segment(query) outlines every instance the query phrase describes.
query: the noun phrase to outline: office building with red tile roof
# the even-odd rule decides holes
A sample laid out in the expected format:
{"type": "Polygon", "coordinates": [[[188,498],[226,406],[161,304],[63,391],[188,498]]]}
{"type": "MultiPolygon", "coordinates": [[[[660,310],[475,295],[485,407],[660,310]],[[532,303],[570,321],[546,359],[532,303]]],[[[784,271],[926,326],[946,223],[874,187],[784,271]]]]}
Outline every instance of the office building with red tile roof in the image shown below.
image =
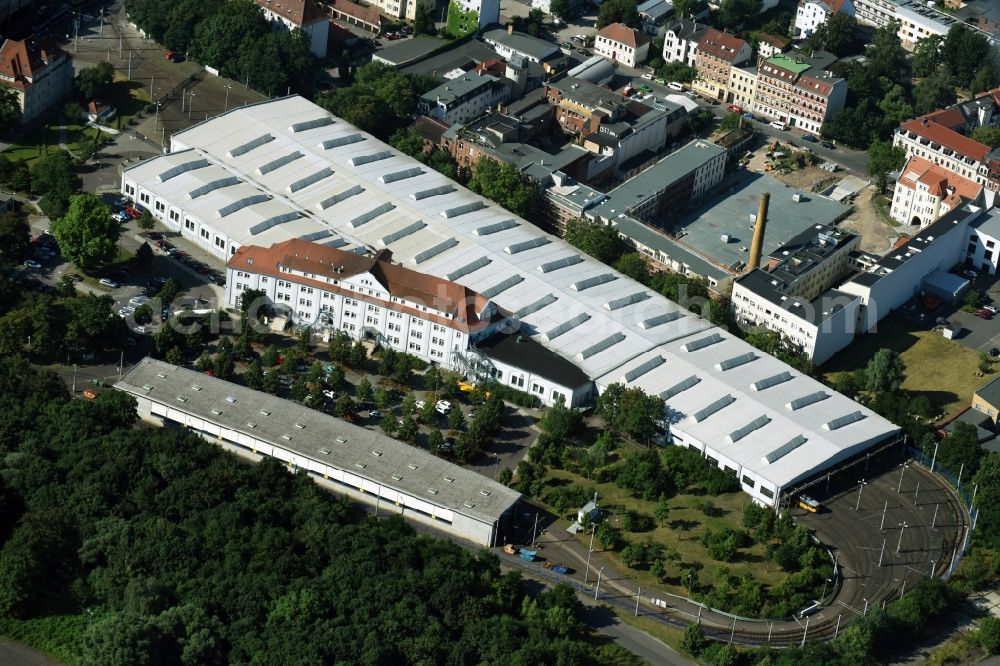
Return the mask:
{"type": "Polygon", "coordinates": [[[701,37],[695,53],[695,66],[698,73],[691,87],[700,94],[713,99],[726,100],[732,67],[750,60],[753,51],[745,40],[709,27],[701,37]]]}
{"type": "Polygon", "coordinates": [[[21,112],[21,122],[29,122],[63,100],[72,91],[73,69],[70,60],[52,40],[45,38],[20,40],[5,39],[0,47],[0,86],[13,90],[17,97],[21,112]]]}
{"type": "Polygon", "coordinates": [[[309,37],[310,49],[315,56],[322,58],[326,57],[329,32],[328,24],[329,18],[327,12],[314,0],[257,0],[257,4],[263,9],[265,16],[273,25],[282,26],[289,30],[300,29],[309,37]]]}
{"type": "Polygon", "coordinates": [[[612,61],[620,63],[628,67],[635,67],[644,62],[648,56],[650,40],[644,33],[633,29],[621,23],[613,23],[600,30],[595,36],[594,53],[612,61]]]}
{"type": "Polygon", "coordinates": [[[926,227],[948,212],[966,203],[982,204],[983,186],[960,176],[922,157],[913,156],[907,161],[896,184],[890,213],[891,217],[902,224],[912,224],[926,227]]]}

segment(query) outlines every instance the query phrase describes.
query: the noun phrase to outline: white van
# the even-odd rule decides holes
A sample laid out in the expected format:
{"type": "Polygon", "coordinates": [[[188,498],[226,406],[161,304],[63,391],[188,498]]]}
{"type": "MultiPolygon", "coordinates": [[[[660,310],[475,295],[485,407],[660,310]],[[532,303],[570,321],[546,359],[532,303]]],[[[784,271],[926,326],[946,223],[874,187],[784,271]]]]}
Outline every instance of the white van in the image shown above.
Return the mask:
{"type": "Polygon", "coordinates": [[[667,87],[678,92],[682,92],[684,89],[682,84],[677,82],[668,82],[667,87]]]}
{"type": "Polygon", "coordinates": [[[788,129],[787,125],[779,121],[773,121],[768,124],[773,128],[779,130],[784,131],[788,129]]]}

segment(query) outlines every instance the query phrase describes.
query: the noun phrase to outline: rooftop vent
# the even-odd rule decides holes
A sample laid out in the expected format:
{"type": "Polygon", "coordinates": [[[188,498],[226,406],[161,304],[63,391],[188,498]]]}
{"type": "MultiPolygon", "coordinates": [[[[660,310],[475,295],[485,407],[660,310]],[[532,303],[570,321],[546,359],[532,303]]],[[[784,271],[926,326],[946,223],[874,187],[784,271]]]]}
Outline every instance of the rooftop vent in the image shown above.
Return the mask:
{"type": "Polygon", "coordinates": [[[347,438],[343,436],[338,436],[336,439],[337,442],[342,445],[347,443],[347,438]]]}

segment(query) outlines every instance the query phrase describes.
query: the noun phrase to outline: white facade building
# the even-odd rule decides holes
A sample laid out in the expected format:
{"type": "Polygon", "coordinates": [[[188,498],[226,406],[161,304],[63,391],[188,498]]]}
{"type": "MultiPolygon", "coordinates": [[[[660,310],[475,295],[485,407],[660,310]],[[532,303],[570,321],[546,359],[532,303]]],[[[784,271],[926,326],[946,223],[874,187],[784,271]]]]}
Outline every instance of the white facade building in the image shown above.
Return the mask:
{"type": "Polygon", "coordinates": [[[232,308],[239,308],[241,295],[247,290],[261,290],[271,304],[298,325],[341,331],[356,339],[367,339],[448,368],[454,367],[454,354],[464,352],[474,340],[485,337],[497,329],[503,318],[489,300],[453,282],[426,275],[391,262],[391,252],[384,250],[371,258],[304,240],[293,239],[268,247],[242,246],[228,262],[225,303],[232,308]]]}
{"type": "Polygon", "coordinates": [[[325,58],[327,54],[327,46],[329,31],[329,19],[326,13],[315,0],[257,0],[257,4],[262,8],[266,19],[274,25],[279,26],[289,30],[300,29],[306,34],[309,40],[311,52],[319,58],[325,58]]]}
{"type": "Polygon", "coordinates": [[[595,35],[594,52],[611,61],[620,63],[628,67],[635,67],[644,62],[648,56],[650,40],[645,33],[633,29],[620,23],[613,23],[603,28],[595,35]]]}
{"type": "Polygon", "coordinates": [[[993,275],[997,274],[997,269],[1000,264],[1000,208],[991,208],[973,222],[970,231],[967,249],[967,263],[972,269],[993,275]]]}
{"type": "Polygon", "coordinates": [[[10,89],[16,95],[21,112],[20,122],[29,122],[52,108],[72,93],[74,70],[70,59],[51,39],[29,40],[2,39],[0,35],[0,89],[10,89]]]}
{"type": "Polygon", "coordinates": [[[972,181],[956,175],[924,158],[913,156],[907,161],[896,184],[889,216],[904,225],[919,224],[922,228],[935,221],[941,216],[964,203],[982,204],[983,187],[972,181]]]}
{"type": "Polygon", "coordinates": [[[508,101],[511,87],[509,83],[489,74],[479,73],[467,73],[455,78],[451,79],[422,95],[418,102],[418,112],[441,121],[447,124],[464,123],[485,113],[508,101]]]}
{"type": "MultiPolygon", "coordinates": [[[[465,12],[473,11],[478,13],[479,27],[484,28],[489,25],[499,23],[500,5],[500,0],[448,0],[459,6],[465,12]]],[[[434,9],[434,1],[429,2],[429,9],[434,9]]]]}
{"type": "Polygon", "coordinates": [[[800,0],[797,9],[794,27],[796,38],[803,39],[810,37],[815,31],[818,26],[826,22],[829,17],[836,13],[844,13],[851,16],[855,16],[855,7],[851,0],[800,0]]]}
{"type": "Polygon", "coordinates": [[[491,301],[519,327],[519,334],[580,369],[597,393],[618,382],[663,398],[673,441],[697,448],[717,464],[731,468],[754,500],[771,506],[795,490],[800,483],[897,435],[900,429],[863,406],[833,391],[647,288],[481,197],[300,97],[294,96],[234,109],[171,136],[172,154],[147,160],[123,172],[124,186],[162,200],[162,217],[195,203],[210,234],[224,224],[234,254],[240,245],[269,246],[293,236],[368,254],[387,247],[400,265],[461,285],[491,301]],[[786,404],[823,391],[828,395],[821,403],[789,411],[786,404]]]}
{"type": "Polygon", "coordinates": [[[290,470],[307,474],[315,483],[355,501],[379,507],[380,512],[393,513],[484,547],[491,547],[513,533],[514,512],[521,495],[503,485],[418,448],[304,406],[185,368],[146,357],[130,370],[113,387],[135,397],[140,419],[160,426],[177,425],[245,458],[257,461],[269,456],[285,462],[290,470]]]}
{"type": "Polygon", "coordinates": [[[695,67],[697,45],[708,26],[696,22],[692,20],[680,20],[668,25],[664,33],[663,62],[681,62],[691,67],[695,67]]]}

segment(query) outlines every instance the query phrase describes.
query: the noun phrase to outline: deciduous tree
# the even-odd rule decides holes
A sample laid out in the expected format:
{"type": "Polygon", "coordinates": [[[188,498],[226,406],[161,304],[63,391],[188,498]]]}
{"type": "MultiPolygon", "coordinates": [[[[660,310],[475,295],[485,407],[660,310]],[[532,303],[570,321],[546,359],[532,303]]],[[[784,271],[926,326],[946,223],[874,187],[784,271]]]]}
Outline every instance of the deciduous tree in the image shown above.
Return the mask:
{"type": "Polygon", "coordinates": [[[83,270],[89,271],[116,258],[119,233],[117,222],[110,217],[110,208],[95,195],[89,194],[79,194],[72,197],[66,215],[52,222],[50,228],[63,255],[74,262],[83,270]]]}

